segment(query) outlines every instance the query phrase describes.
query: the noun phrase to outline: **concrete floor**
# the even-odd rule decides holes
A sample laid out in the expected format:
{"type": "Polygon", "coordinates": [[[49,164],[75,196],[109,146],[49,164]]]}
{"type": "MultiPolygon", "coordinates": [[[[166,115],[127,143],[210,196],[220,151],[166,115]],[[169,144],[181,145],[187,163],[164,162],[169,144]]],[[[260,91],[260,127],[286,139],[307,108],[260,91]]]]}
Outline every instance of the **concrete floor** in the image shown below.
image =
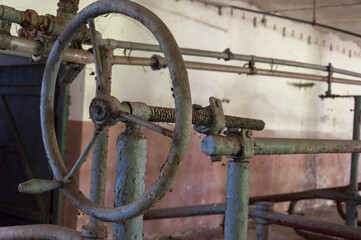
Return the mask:
{"type": "MultiPolygon", "coordinates": [[[[196,231],[193,231],[181,233],[170,236],[157,237],[149,238],[144,238],[150,240],[219,240],[223,239],[223,229],[224,228],[220,227],[212,229],[200,229],[196,231]]],[[[318,209],[308,210],[303,213],[298,213],[308,218],[310,218],[330,222],[340,224],[344,224],[343,219],[339,216],[337,212],[336,207],[329,207],[327,208],[322,208],[318,209]]],[[[269,240],[300,240],[304,239],[296,234],[293,229],[276,225],[271,225],[270,231],[269,240]]],[[[251,220],[249,221],[248,238],[250,240],[256,240],[256,226],[255,221],[251,220]]]]}

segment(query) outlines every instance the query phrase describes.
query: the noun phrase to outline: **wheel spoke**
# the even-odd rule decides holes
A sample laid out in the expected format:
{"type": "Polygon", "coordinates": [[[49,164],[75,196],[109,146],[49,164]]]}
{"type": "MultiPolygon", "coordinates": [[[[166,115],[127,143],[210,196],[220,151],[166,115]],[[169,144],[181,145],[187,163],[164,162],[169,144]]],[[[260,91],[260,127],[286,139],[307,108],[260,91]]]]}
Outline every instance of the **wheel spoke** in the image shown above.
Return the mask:
{"type": "Polygon", "coordinates": [[[132,122],[133,122],[145,127],[162,134],[168,137],[173,138],[174,136],[174,132],[165,128],[143,119],[126,112],[120,112],[120,117],[132,122]]]}
{"type": "Polygon", "coordinates": [[[89,19],[88,22],[89,29],[93,52],[95,65],[96,71],[97,82],[98,88],[101,91],[99,92],[104,92],[106,89],[105,83],[104,83],[102,66],[101,61],[99,48],[97,39],[96,34],[94,19],[89,19]]]}
{"type": "Polygon", "coordinates": [[[99,131],[98,129],[96,132],[95,132],[90,140],[84,150],[81,154],[70,172],[64,179],[66,181],[68,181],[72,179],[81,166],[85,161],[89,153],[97,139],[99,138],[106,128],[103,129],[99,131]]]}

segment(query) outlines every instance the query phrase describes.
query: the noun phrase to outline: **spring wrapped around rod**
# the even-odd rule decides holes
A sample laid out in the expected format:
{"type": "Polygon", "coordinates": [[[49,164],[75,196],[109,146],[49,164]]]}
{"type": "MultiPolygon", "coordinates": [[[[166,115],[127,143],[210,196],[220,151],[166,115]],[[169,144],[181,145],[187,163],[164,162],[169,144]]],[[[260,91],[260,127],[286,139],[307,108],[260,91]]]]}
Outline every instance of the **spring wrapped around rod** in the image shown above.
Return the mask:
{"type": "MultiPolygon", "coordinates": [[[[255,130],[264,130],[265,123],[261,120],[244,118],[240,117],[229,116],[225,115],[226,125],[227,128],[241,128],[255,130]]],[[[166,122],[171,123],[175,121],[175,109],[171,108],[159,107],[149,106],[151,114],[148,120],[154,122],[166,122]]],[[[211,116],[208,112],[193,111],[192,116],[192,124],[197,125],[207,125],[211,120],[211,116]]]]}

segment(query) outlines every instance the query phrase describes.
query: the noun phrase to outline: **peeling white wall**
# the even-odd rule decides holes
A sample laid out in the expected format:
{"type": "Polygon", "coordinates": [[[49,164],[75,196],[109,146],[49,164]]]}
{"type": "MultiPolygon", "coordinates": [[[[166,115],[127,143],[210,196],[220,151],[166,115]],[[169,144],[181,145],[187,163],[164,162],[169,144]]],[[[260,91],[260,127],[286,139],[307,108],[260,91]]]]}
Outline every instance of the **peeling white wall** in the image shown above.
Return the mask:
{"type": "MultiPolygon", "coordinates": [[[[264,25],[261,20],[263,16],[234,10],[232,15],[230,9],[223,9],[220,16],[217,8],[185,0],[179,1],[157,0],[155,1],[137,1],[153,11],[167,24],[180,46],[185,47],[222,51],[227,48],[231,48],[232,52],[253,55],[285,59],[326,65],[331,61],[334,67],[358,71],[361,60],[359,56],[353,55],[349,56],[349,52],[360,53],[360,48],[352,42],[341,41],[335,34],[321,34],[311,26],[268,17],[264,25]]],[[[300,89],[290,84],[304,82],[300,80],[209,72],[194,70],[188,70],[191,86],[193,102],[204,105],[208,105],[208,99],[211,95],[228,101],[224,105],[226,114],[264,119],[266,123],[266,129],[277,131],[280,135],[294,133],[299,136],[306,132],[323,134],[332,132],[336,136],[343,138],[350,138],[352,125],[352,114],[350,110],[353,105],[352,100],[339,99],[322,101],[317,97],[324,92],[327,87],[325,83],[317,83],[311,88],[300,89]]],[[[113,77],[112,93],[121,100],[140,101],[153,105],[166,106],[172,106],[173,102],[170,90],[170,79],[167,70],[153,72],[149,67],[115,66],[113,70],[113,77]]],[[[111,38],[156,44],[154,37],[143,27],[139,23],[121,16],[111,15],[97,20],[98,29],[105,38],[111,38]]],[[[86,84],[83,114],[83,120],[88,120],[88,105],[93,96],[95,90],[93,77],[88,74],[94,71],[94,66],[88,65],[86,72],[86,84]]],[[[333,89],[336,94],[356,94],[360,92],[361,87],[334,84],[333,89]]],[[[79,105],[73,100],[70,119],[79,120],[79,105]]],[[[256,64],[261,68],[281,70],[294,70],[294,68],[256,64]]],[[[195,60],[224,63],[213,59],[204,59],[184,56],[185,60],[195,60]]],[[[149,52],[145,54],[133,51],[131,56],[150,56],[149,52]]],[[[313,73],[326,75],[326,73],[295,69],[305,73],[313,73]]],[[[245,63],[233,61],[224,64],[241,65],[245,63]]],[[[250,7],[245,2],[243,7],[250,7]]],[[[122,50],[117,53],[123,55],[122,50]]]]}
{"type": "MultiPolygon", "coordinates": [[[[230,48],[232,52],[237,53],[285,59],[326,65],[331,61],[334,67],[357,71],[360,64],[360,47],[354,43],[343,41],[334,34],[322,34],[311,26],[266,16],[264,24],[261,15],[224,8],[220,16],[217,8],[186,0],[175,1],[167,0],[158,0],[152,1],[138,0],[138,2],[152,10],[164,21],[176,38],[179,46],[219,51],[230,48]]],[[[317,96],[326,90],[326,83],[317,83],[314,87],[301,89],[290,85],[302,81],[290,79],[242,75],[189,70],[189,77],[191,85],[193,102],[207,106],[209,95],[230,101],[224,104],[225,112],[231,115],[259,118],[266,122],[266,129],[289,133],[293,132],[300,136],[304,132],[333,133],[342,138],[351,137],[352,100],[341,99],[321,101],[317,96]]],[[[170,80],[167,70],[153,72],[149,67],[115,66],[113,70],[113,78],[112,93],[121,100],[140,101],[159,106],[172,106],[173,102],[170,91],[170,80]]],[[[112,14],[106,17],[96,18],[97,27],[104,37],[155,44],[156,40],[141,24],[122,16],[112,14]]],[[[94,65],[88,65],[85,72],[85,89],[81,78],[72,85],[72,97],[69,120],[88,120],[88,107],[95,91],[94,77],[89,74],[95,70],[94,65]]],[[[1,3],[23,10],[30,8],[36,9],[40,14],[56,13],[56,1],[35,0],[29,1],[5,0],[1,3]]],[[[356,94],[360,92],[360,87],[334,84],[333,89],[336,94],[356,94]]],[[[293,70],[294,68],[258,64],[255,66],[277,70],[293,70]]],[[[221,61],[184,56],[185,59],[225,63],[221,61]]],[[[150,53],[143,54],[133,50],[131,56],[150,56],[150,53]]],[[[80,4],[80,9],[94,1],[82,0],[80,4]]],[[[241,65],[245,63],[233,61],[224,64],[241,65]]],[[[300,69],[304,73],[321,73],[300,69]]],[[[254,7],[241,2],[239,6],[254,7]]],[[[13,33],[18,28],[14,26],[13,33]]],[[[122,50],[117,53],[123,55],[122,50]]]]}

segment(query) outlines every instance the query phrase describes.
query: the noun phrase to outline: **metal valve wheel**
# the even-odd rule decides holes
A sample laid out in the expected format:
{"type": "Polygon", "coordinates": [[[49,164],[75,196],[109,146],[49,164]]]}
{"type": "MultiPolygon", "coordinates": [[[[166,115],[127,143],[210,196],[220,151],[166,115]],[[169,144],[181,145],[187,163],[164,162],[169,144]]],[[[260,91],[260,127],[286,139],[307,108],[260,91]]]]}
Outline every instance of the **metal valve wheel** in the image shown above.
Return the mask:
{"type": "MultiPolygon", "coordinates": [[[[104,221],[116,221],[129,219],[142,214],[156,203],[166,192],[173,180],[185,155],[189,142],[191,126],[191,100],[189,84],[186,69],[180,51],[174,38],[164,23],[152,12],[136,3],[126,0],[100,0],[88,6],[76,15],[56,41],[49,56],[44,73],[41,94],[41,123],[43,140],[49,163],[54,175],[54,180],[60,182],[61,188],[74,205],[87,214],[104,221]],[[173,139],[167,159],[158,177],[148,190],[134,202],[124,206],[111,208],[98,205],[87,199],[84,195],[70,179],[83,162],[85,156],[99,133],[95,133],[93,137],[73,168],[69,173],[66,168],[60,153],[56,137],[54,125],[54,95],[56,79],[64,52],[77,32],[88,23],[91,34],[91,38],[97,73],[97,88],[101,90],[105,87],[102,78],[98,44],[95,35],[95,30],[93,18],[107,13],[117,13],[126,15],[140,22],[151,31],[157,40],[167,60],[172,81],[176,112],[175,130],[172,134],[173,139]]],[[[102,117],[109,116],[109,112],[103,112],[113,108],[112,102],[115,98],[104,93],[100,98],[94,99],[91,108],[91,116],[95,116],[93,121],[101,130],[115,123],[111,121],[105,124],[97,122],[102,117]],[[102,107],[105,101],[111,105],[102,107]]],[[[140,123],[148,127],[153,124],[144,120],[140,123]]],[[[127,120],[137,119],[127,114],[127,120]]]]}

